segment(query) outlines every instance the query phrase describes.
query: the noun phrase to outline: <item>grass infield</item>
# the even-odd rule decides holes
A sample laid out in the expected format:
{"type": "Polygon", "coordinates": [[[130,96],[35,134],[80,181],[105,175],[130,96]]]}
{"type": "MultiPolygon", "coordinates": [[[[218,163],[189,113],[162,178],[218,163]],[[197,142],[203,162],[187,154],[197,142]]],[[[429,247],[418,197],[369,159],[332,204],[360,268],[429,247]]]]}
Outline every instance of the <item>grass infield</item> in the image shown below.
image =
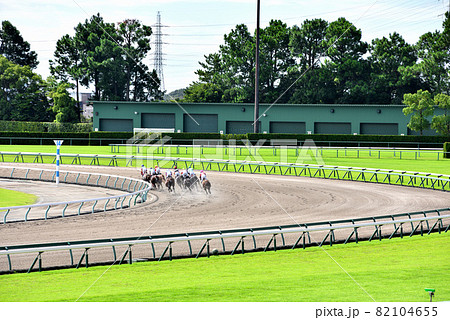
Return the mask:
{"type": "Polygon", "coordinates": [[[206,258],[153,262],[141,262],[130,265],[92,267],[87,269],[71,269],[0,276],[0,301],[113,301],[196,301],[200,302],[215,301],[262,301],[353,302],[374,302],[426,302],[430,299],[424,288],[433,288],[437,290],[433,301],[450,301],[450,280],[448,252],[450,233],[425,236],[341,245],[261,253],[249,253],[230,256],[214,256],[206,258]]]}
{"type": "MultiPolygon", "coordinates": [[[[128,154],[125,147],[121,147],[119,152],[113,153],[109,146],[63,146],[61,148],[62,164],[70,164],[74,158],[66,158],[64,154],[118,155],[123,156],[130,154],[142,156],[169,157],[184,159],[200,158],[205,159],[230,159],[256,161],[297,163],[306,164],[323,164],[333,166],[356,167],[401,170],[419,172],[424,172],[450,175],[450,159],[442,159],[442,153],[438,161],[436,151],[430,151],[392,150],[370,150],[354,149],[342,150],[330,149],[314,150],[310,149],[302,153],[302,151],[289,150],[286,157],[279,152],[275,155],[272,149],[259,149],[257,155],[248,153],[248,149],[242,148],[232,152],[214,148],[199,148],[185,147],[147,148],[140,148],[138,153],[136,148],[131,149],[128,154]]],[[[25,146],[15,145],[1,145],[0,151],[11,152],[55,153],[56,146],[41,146],[29,145],[25,146]]],[[[14,156],[5,155],[2,159],[6,162],[14,162],[14,156]]],[[[54,156],[43,156],[44,163],[52,163],[54,156]]],[[[24,162],[35,162],[35,156],[24,156],[24,162]]],[[[100,165],[109,165],[109,159],[99,159],[100,165]]],[[[120,166],[126,166],[127,161],[118,159],[116,163],[120,166]]],[[[81,158],[82,164],[89,165],[91,160],[81,158]]],[[[149,161],[143,164],[147,166],[154,165],[149,161]]],[[[166,164],[171,165],[172,161],[166,164]]]]}
{"type": "Polygon", "coordinates": [[[32,204],[36,202],[37,198],[38,197],[34,195],[21,192],[5,189],[0,188],[0,207],[18,206],[32,204]]]}

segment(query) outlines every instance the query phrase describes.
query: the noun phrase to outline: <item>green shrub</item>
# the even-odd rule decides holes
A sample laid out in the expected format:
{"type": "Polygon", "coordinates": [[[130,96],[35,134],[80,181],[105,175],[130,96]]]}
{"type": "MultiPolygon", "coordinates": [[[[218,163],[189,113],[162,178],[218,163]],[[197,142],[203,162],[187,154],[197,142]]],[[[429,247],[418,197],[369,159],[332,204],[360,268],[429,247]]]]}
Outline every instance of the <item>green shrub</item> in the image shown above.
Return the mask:
{"type": "Polygon", "coordinates": [[[16,131],[43,132],[47,132],[46,127],[44,122],[35,122],[15,121],[0,121],[0,131],[16,131]]]}
{"type": "Polygon", "coordinates": [[[88,132],[92,131],[93,123],[68,123],[46,122],[36,122],[14,121],[0,121],[0,131],[21,132],[88,132]]]}
{"type": "Polygon", "coordinates": [[[54,144],[53,140],[66,140],[65,144],[76,145],[88,145],[89,141],[89,134],[87,133],[54,132],[0,132],[0,144],[13,144],[17,145],[21,144],[26,145],[52,145],[54,144]]]}
{"type": "Polygon", "coordinates": [[[445,142],[443,146],[444,156],[444,158],[449,158],[450,160],[450,142],[445,142]]]}
{"type": "Polygon", "coordinates": [[[132,132],[118,132],[98,131],[94,131],[89,133],[89,137],[92,139],[110,138],[111,139],[129,139],[134,136],[132,132]]]}
{"type": "Polygon", "coordinates": [[[436,144],[443,144],[448,138],[441,136],[410,136],[388,135],[356,135],[334,134],[260,134],[249,133],[247,135],[249,140],[254,143],[260,139],[267,139],[265,145],[270,145],[270,139],[296,139],[300,142],[304,141],[307,139],[312,139],[317,146],[324,146],[341,147],[345,146],[350,147],[409,147],[416,148],[420,143],[420,147],[436,147],[436,144]]]}
{"type": "Polygon", "coordinates": [[[172,144],[192,144],[194,139],[195,140],[220,140],[221,138],[221,134],[219,133],[165,133],[164,132],[163,137],[170,137],[171,139],[169,143],[172,144]]]}
{"type": "Polygon", "coordinates": [[[54,122],[52,123],[48,123],[47,126],[47,131],[50,132],[71,132],[75,133],[82,132],[87,133],[92,131],[93,125],[92,123],[58,123],[54,122]]]}
{"type": "Polygon", "coordinates": [[[126,141],[133,137],[133,133],[131,132],[116,132],[98,131],[94,131],[89,133],[89,144],[92,145],[97,145],[120,144],[124,144],[128,142],[126,141]]]}

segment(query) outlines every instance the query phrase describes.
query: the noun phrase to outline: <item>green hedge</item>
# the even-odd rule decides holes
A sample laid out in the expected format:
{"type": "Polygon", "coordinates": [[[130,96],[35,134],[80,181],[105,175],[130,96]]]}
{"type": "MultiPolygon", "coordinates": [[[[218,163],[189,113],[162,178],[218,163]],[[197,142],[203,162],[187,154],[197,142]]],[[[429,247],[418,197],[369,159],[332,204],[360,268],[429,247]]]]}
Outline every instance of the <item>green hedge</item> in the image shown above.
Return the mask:
{"type": "MultiPolygon", "coordinates": [[[[243,144],[243,140],[249,140],[254,144],[259,140],[266,140],[264,144],[271,145],[271,139],[297,139],[300,143],[308,139],[312,139],[317,146],[328,146],[337,147],[341,146],[354,147],[409,147],[413,148],[420,147],[436,147],[439,143],[441,147],[448,139],[448,137],[440,136],[398,136],[376,135],[349,135],[301,134],[231,134],[222,135],[218,133],[164,133],[163,135],[172,138],[169,144],[192,144],[194,139],[203,139],[214,140],[223,139],[225,145],[230,140],[236,140],[235,143],[239,144],[243,144]]],[[[127,143],[127,140],[133,137],[133,132],[106,132],[102,131],[92,132],[23,132],[0,131],[0,144],[45,144],[52,145],[54,139],[60,139],[69,140],[64,144],[83,145],[97,145],[120,144],[127,143]]]]}
{"type": "Polygon", "coordinates": [[[165,133],[161,136],[166,137],[170,137],[171,139],[169,143],[172,144],[193,144],[193,141],[202,139],[205,140],[221,140],[222,138],[221,134],[219,133],[165,133]]]}
{"type": "Polygon", "coordinates": [[[94,132],[90,132],[89,134],[89,138],[94,139],[101,139],[105,138],[112,139],[129,139],[133,137],[133,133],[131,132],[114,132],[100,131],[96,131],[94,132]]]}
{"type": "Polygon", "coordinates": [[[0,121],[0,131],[15,131],[19,132],[23,131],[32,132],[47,132],[46,127],[44,122],[38,122],[8,121],[0,121]]]}
{"type": "Polygon", "coordinates": [[[418,143],[422,147],[436,147],[436,144],[442,144],[449,138],[444,136],[410,136],[388,135],[363,135],[317,134],[259,134],[249,133],[247,135],[249,140],[254,141],[262,139],[269,140],[265,143],[269,145],[271,139],[295,139],[302,141],[309,139],[314,140],[315,144],[319,146],[354,146],[369,147],[386,146],[388,142],[390,147],[406,147],[409,145],[416,148],[418,143]]]}
{"type": "Polygon", "coordinates": [[[445,142],[443,146],[444,156],[444,158],[449,158],[450,160],[450,142],[445,142]]]}
{"type": "MultiPolygon", "coordinates": [[[[165,133],[161,134],[158,134],[158,137],[170,137],[171,139],[169,143],[172,144],[192,144],[194,139],[198,139],[217,140],[222,139],[222,135],[218,133],[165,133]]],[[[112,132],[96,131],[89,134],[91,141],[91,145],[95,145],[100,142],[99,139],[103,139],[101,140],[102,145],[117,143],[126,143],[129,138],[130,140],[133,136],[133,132],[112,132]]],[[[148,136],[143,136],[142,139],[143,139],[148,136]]]]}
{"type": "Polygon", "coordinates": [[[80,132],[87,133],[91,132],[93,129],[93,124],[91,123],[58,123],[52,122],[54,123],[48,123],[47,128],[48,132],[65,132],[76,133],[80,132]]]}
{"type": "Polygon", "coordinates": [[[183,139],[187,140],[200,139],[207,139],[211,140],[216,139],[222,139],[222,137],[220,133],[164,133],[163,136],[170,137],[173,139],[183,139]]]}
{"type": "Polygon", "coordinates": [[[131,132],[115,132],[97,131],[93,131],[95,132],[90,132],[89,135],[90,145],[100,145],[119,144],[123,144],[127,143],[127,140],[133,137],[133,133],[131,132]]]}
{"type": "Polygon", "coordinates": [[[0,144],[14,144],[21,145],[19,144],[32,145],[50,145],[54,144],[53,140],[59,139],[66,140],[68,144],[79,145],[89,145],[89,133],[60,132],[0,132],[0,144]]]}
{"type": "Polygon", "coordinates": [[[36,122],[14,121],[0,121],[0,131],[23,132],[54,132],[91,132],[93,127],[92,123],[67,123],[45,122],[36,122]]]}
{"type": "Polygon", "coordinates": [[[86,132],[82,133],[76,132],[12,132],[0,132],[0,144],[7,145],[12,144],[21,145],[19,144],[30,145],[52,145],[54,144],[53,140],[58,139],[66,140],[63,144],[74,145],[105,145],[117,143],[118,144],[126,143],[133,135],[132,133],[128,132],[86,132]]]}

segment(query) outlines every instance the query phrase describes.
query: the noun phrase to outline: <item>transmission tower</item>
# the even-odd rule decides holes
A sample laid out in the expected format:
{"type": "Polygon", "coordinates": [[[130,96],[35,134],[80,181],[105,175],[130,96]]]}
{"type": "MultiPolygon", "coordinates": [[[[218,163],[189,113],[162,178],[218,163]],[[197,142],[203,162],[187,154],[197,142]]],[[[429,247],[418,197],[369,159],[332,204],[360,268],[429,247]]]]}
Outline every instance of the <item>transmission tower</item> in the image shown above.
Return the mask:
{"type": "Polygon", "coordinates": [[[163,72],[163,62],[162,43],[163,45],[162,38],[162,33],[161,26],[162,28],[161,20],[161,16],[159,11],[158,10],[157,17],[157,23],[154,25],[155,29],[155,51],[154,68],[161,82],[161,91],[165,91],[163,72]]]}

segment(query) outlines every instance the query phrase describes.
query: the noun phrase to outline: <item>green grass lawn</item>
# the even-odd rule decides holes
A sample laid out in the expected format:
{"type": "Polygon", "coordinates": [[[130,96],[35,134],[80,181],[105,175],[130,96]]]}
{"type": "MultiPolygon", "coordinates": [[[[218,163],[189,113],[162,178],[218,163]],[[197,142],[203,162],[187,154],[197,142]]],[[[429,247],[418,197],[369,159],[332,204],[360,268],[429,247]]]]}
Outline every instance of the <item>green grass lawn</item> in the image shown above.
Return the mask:
{"type": "MultiPolygon", "coordinates": [[[[436,152],[421,151],[420,154],[409,150],[396,150],[394,155],[394,150],[332,150],[325,149],[316,151],[312,150],[297,153],[290,149],[286,156],[280,154],[279,150],[275,156],[272,149],[259,149],[257,156],[253,153],[250,155],[247,149],[243,148],[241,150],[221,152],[214,148],[203,148],[167,147],[163,148],[140,148],[137,154],[137,148],[130,149],[129,153],[135,155],[161,157],[165,156],[179,158],[225,159],[276,162],[283,162],[307,164],[322,164],[335,166],[373,168],[435,173],[450,175],[450,159],[443,159],[441,154],[438,161],[436,152]]],[[[115,154],[124,156],[128,154],[125,147],[121,147],[120,152],[114,154],[109,146],[66,146],[62,145],[61,150],[63,165],[72,163],[73,158],[64,156],[64,154],[89,154],[108,155],[115,154]]],[[[39,146],[29,145],[25,146],[11,145],[1,145],[0,151],[44,153],[55,153],[55,146],[39,146]]],[[[35,161],[35,156],[24,156],[24,161],[31,162],[35,161]]],[[[14,161],[14,156],[4,156],[4,162],[10,162],[14,161]]],[[[109,165],[109,159],[100,159],[100,165],[109,165]]],[[[44,162],[51,163],[55,157],[43,157],[44,162]]],[[[126,166],[126,160],[117,160],[119,166],[126,166]]],[[[90,159],[81,159],[82,164],[90,164],[90,159]]]]}
{"type": "Polygon", "coordinates": [[[0,275],[0,301],[215,301],[332,301],[347,302],[351,301],[404,302],[427,302],[429,298],[423,288],[436,288],[435,301],[450,301],[450,261],[447,256],[450,243],[450,233],[370,242],[362,242],[358,244],[336,245],[332,247],[312,248],[240,255],[156,262],[142,262],[129,265],[48,271],[25,274],[0,275]]]}
{"type": "Polygon", "coordinates": [[[26,205],[35,203],[38,197],[34,195],[21,192],[5,189],[0,188],[0,207],[18,206],[22,205],[26,205]]]}
{"type": "MultiPolygon", "coordinates": [[[[249,253],[241,255],[157,262],[144,262],[127,265],[109,267],[94,267],[86,269],[46,271],[41,273],[0,275],[0,301],[92,301],[344,301],[420,301],[427,302],[429,298],[424,288],[436,288],[435,301],[450,301],[450,262],[448,255],[450,233],[427,236],[339,245],[331,247],[299,249],[264,253],[249,253]]],[[[374,168],[450,174],[450,159],[437,159],[435,154],[423,153],[418,157],[404,151],[401,160],[399,154],[366,151],[356,154],[349,152],[340,154],[333,150],[323,150],[320,155],[325,165],[374,168]]],[[[210,159],[227,158],[231,155],[207,153],[212,150],[181,149],[157,150],[156,156],[168,155],[183,158],[201,157],[210,159]]],[[[90,154],[111,154],[110,147],[62,146],[61,153],[90,154]]],[[[1,151],[55,153],[55,146],[0,146],[1,151]]],[[[234,155],[237,160],[260,160],[278,162],[280,155],[274,155],[272,150],[260,151],[261,159],[245,152],[234,155]]],[[[317,154],[311,150],[301,159],[304,163],[317,164],[317,154]]],[[[296,155],[288,153],[287,162],[296,162],[296,155]]],[[[34,157],[25,157],[25,161],[33,163],[34,157]]],[[[48,157],[43,160],[50,164],[54,158],[48,157]]],[[[107,165],[109,160],[100,160],[100,164],[107,165]]],[[[118,160],[118,165],[125,166],[125,161],[118,160]]],[[[140,155],[153,153],[140,150],[140,155]]],[[[4,161],[14,161],[6,155],[4,161]]],[[[66,159],[64,163],[70,163],[71,159],[66,159]]],[[[126,155],[122,149],[120,155],[126,155]]]]}

